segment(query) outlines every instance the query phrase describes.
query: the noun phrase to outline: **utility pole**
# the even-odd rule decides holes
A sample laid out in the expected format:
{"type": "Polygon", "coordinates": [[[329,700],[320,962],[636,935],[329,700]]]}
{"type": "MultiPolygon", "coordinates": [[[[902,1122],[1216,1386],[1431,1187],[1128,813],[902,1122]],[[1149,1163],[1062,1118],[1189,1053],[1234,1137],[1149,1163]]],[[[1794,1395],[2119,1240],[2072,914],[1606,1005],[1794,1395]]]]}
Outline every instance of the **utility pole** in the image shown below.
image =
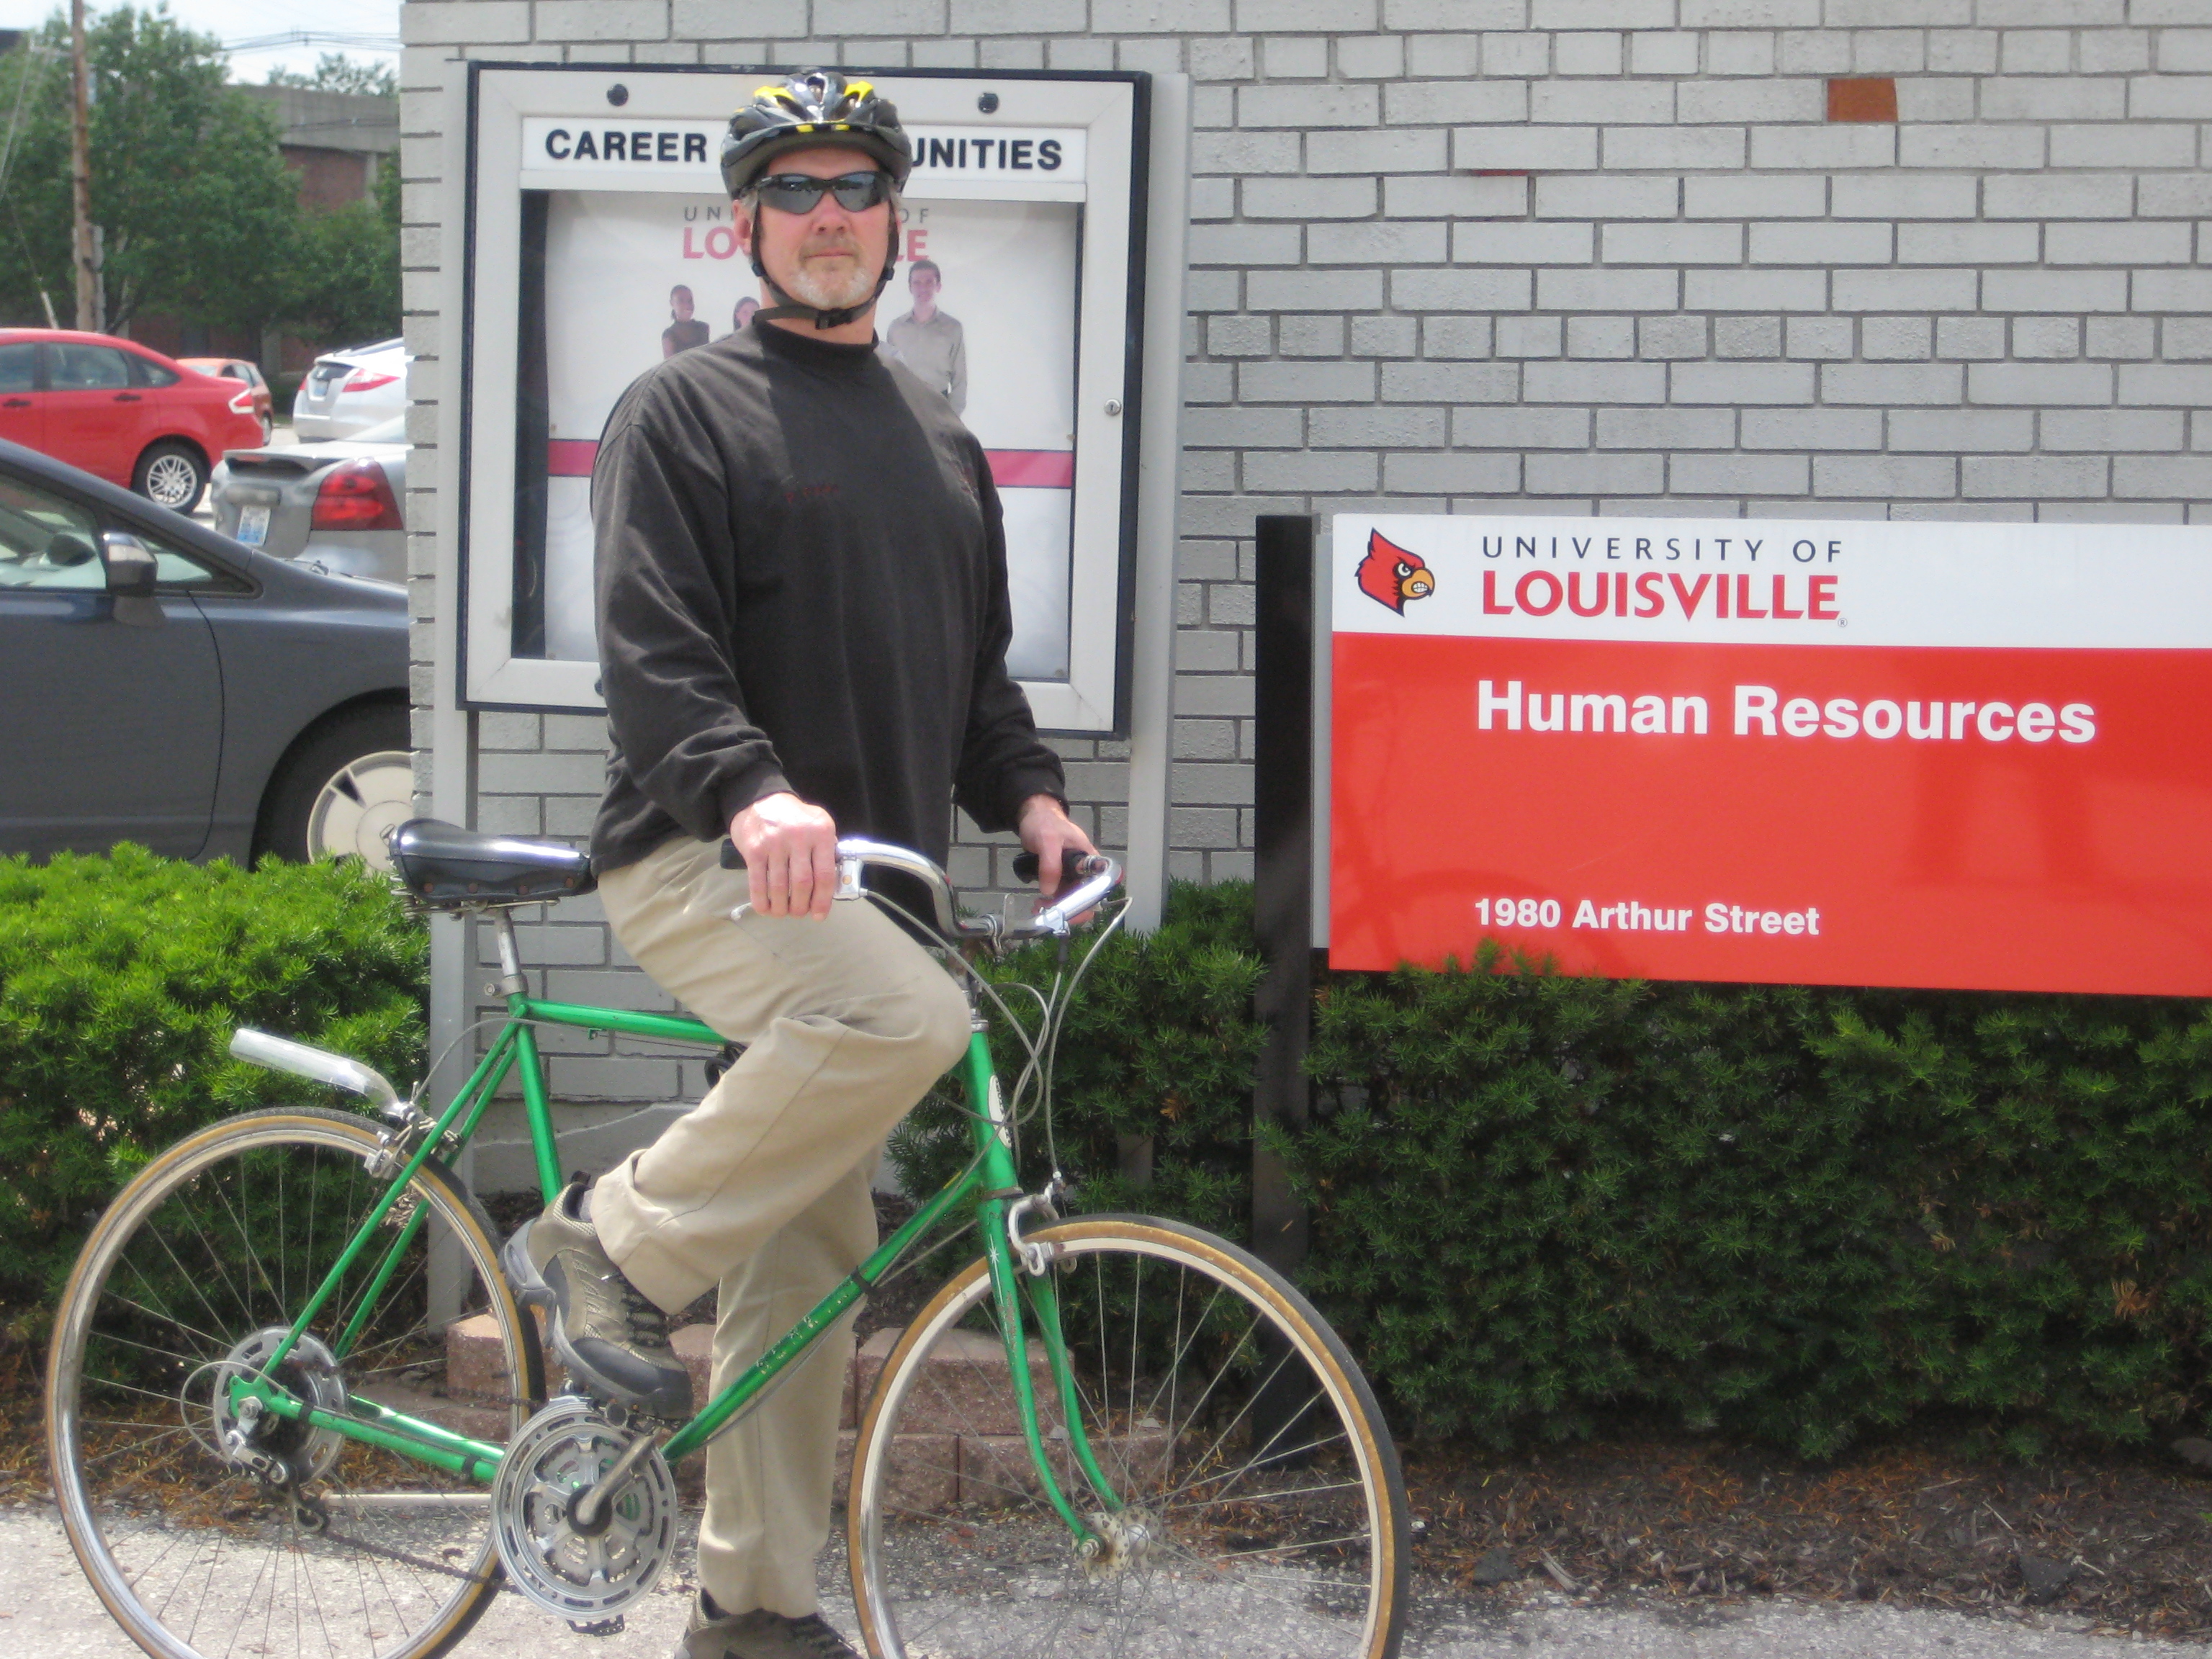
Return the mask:
{"type": "Polygon", "coordinates": [[[97,332],[101,322],[96,282],[98,259],[91,218],[88,112],[89,98],[85,27],[85,0],[71,0],[72,102],[71,165],[73,204],[73,261],[76,276],[76,328],[97,332]]]}

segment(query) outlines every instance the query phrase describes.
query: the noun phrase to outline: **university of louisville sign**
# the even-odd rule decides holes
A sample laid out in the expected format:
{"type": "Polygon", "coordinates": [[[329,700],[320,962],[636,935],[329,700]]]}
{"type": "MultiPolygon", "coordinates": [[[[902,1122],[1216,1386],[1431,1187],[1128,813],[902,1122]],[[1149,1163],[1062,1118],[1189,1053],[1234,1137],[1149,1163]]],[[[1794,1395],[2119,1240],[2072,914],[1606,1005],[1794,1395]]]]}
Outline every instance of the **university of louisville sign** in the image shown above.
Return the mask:
{"type": "Polygon", "coordinates": [[[1343,516],[1334,523],[1330,951],[1334,965],[1364,969],[1470,957],[1486,936],[1583,973],[1686,979],[2212,995],[2212,530],[2171,527],[1343,516]]]}

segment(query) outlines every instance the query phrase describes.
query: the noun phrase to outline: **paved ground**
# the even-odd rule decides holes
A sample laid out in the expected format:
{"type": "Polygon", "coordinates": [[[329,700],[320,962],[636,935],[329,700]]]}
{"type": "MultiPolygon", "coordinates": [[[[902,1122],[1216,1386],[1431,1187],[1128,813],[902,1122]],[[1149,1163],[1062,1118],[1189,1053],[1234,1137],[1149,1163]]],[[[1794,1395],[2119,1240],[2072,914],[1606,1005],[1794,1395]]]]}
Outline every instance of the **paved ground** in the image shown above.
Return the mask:
{"type": "MultiPolygon", "coordinates": [[[[1419,1605],[1407,1659],[1492,1659],[1520,1648],[1601,1659],[2107,1659],[2121,1651],[2150,1659],[2204,1659],[2204,1649],[2159,1643],[2116,1641],[2067,1627],[2067,1620],[1973,1619],[1954,1613],[1776,1601],[1700,1605],[1690,1618],[1663,1607],[1573,1607],[1554,1594],[1534,1593],[1515,1611],[1429,1597],[1419,1605]]],[[[0,1510],[0,1558],[9,1568],[0,1585],[0,1653],[46,1659],[131,1659],[139,1652],[108,1619],[80,1573],[51,1508],[0,1510]]],[[[464,1659],[620,1659],[669,1654],[682,1631],[689,1600],[672,1580],[629,1618],[629,1630],[611,1640],[575,1636],[509,1596],[502,1596],[458,1651],[464,1659]]],[[[1224,1630],[1217,1651],[1257,1659],[1249,1642],[1224,1630]]],[[[842,1565],[825,1562],[825,1589],[842,1565]]]]}

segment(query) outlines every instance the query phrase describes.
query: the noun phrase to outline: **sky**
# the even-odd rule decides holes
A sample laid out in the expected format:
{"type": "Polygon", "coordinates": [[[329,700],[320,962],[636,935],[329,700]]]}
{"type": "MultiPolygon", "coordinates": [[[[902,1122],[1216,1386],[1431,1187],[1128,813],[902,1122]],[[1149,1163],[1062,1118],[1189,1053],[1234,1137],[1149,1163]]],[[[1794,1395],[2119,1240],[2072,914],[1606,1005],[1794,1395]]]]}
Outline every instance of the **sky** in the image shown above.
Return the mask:
{"type": "MultiPolygon", "coordinates": [[[[374,58],[397,64],[399,0],[167,0],[167,10],[186,26],[242,48],[231,54],[233,80],[259,83],[275,66],[311,72],[319,54],[337,51],[357,59],[374,58]],[[314,36],[343,37],[253,47],[248,44],[302,30],[314,36]]],[[[33,28],[66,4],[63,0],[0,0],[0,28],[33,28]]],[[[98,0],[87,0],[89,13],[103,9],[98,0]]]]}

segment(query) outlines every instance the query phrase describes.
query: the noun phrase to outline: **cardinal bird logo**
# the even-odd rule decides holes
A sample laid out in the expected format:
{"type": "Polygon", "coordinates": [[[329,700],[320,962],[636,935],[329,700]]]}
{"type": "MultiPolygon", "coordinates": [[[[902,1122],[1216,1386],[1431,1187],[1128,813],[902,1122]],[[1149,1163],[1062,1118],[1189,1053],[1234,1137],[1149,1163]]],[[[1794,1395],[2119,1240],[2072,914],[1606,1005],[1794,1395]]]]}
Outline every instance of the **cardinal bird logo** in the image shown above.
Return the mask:
{"type": "Polygon", "coordinates": [[[1357,569],[1357,583],[1364,593],[1402,616],[1406,602],[1431,595],[1435,586],[1435,578],[1419,556],[1389,543],[1377,532],[1371,532],[1368,552],[1357,569]]]}

